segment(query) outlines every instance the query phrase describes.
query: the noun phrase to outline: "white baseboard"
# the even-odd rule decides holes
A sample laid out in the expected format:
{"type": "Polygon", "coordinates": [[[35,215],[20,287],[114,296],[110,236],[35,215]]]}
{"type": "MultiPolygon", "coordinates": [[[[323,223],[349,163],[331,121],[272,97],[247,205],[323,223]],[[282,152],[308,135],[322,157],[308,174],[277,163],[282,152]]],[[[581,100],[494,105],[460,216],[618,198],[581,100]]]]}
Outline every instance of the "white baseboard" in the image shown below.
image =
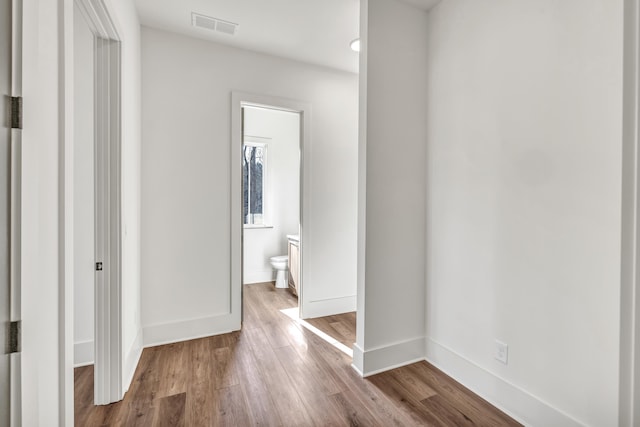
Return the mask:
{"type": "Polygon", "coordinates": [[[273,270],[266,270],[262,271],[247,271],[243,273],[243,284],[248,284],[259,283],[270,282],[275,280],[275,274],[273,270]]]}
{"type": "Polygon", "coordinates": [[[133,379],[134,374],[141,356],[143,348],[142,328],[140,329],[137,334],[135,339],[125,356],[123,367],[123,387],[125,392],[128,390],[133,379]]]}
{"type": "Polygon", "coordinates": [[[577,427],[586,425],[517,386],[499,377],[452,350],[428,337],[426,343],[426,360],[487,401],[521,423],[528,426],[552,426],[577,427]]]}
{"type": "Polygon", "coordinates": [[[351,296],[313,301],[306,302],[302,305],[300,315],[301,318],[305,319],[328,316],[355,311],[357,307],[356,296],[351,296]]]}
{"type": "Polygon", "coordinates": [[[424,355],[425,342],[423,337],[416,338],[364,351],[358,345],[354,345],[353,350],[353,367],[361,376],[365,377],[413,363],[425,360],[424,355]]]}
{"type": "Polygon", "coordinates": [[[228,333],[240,329],[239,321],[230,314],[223,314],[225,315],[212,316],[175,322],[145,326],[143,328],[143,347],[148,347],[178,342],[193,339],[228,333]]]}
{"type": "Polygon", "coordinates": [[[352,368],[362,377],[364,377],[363,369],[364,365],[364,352],[360,346],[356,342],[353,347],[352,368]]]}
{"type": "Polygon", "coordinates": [[[74,368],[77,367],[85,366],[94,364],[95,357],[94,354],[94,340],[79,342],[74,343],[74,368]]]}

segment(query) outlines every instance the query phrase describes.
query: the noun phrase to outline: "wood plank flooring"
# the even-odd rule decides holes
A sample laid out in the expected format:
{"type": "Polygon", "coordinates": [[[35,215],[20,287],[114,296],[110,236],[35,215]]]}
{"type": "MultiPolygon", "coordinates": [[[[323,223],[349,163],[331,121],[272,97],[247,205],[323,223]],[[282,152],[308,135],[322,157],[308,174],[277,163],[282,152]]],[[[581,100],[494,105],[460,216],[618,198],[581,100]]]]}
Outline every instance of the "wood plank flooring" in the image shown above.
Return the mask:
{"type": "Polygon", "coordinates": [[[356,332],[355,328],[356,322],[356,313],[353,312],[343,314],[324,317],[312,319],[308,319],[307,322],[333,338],[350,348],[352,347],[356,339],[356,332]]]}
{"type": "MultiPolygon", "coordinates": [[[[421,362],[363,379],[350,367],[352,359],[278,310],[297,306],[297,300],[285,289],[275,289],[272,283],[244,286],[244,305],[245,313],[242,331],[206,338],[144,349],[129,391],[121,402],[104,406],[93,406],[93,366],[75,369],[75,418],[77,426],[398,426],[515,426],[519,424],[427,363],[421,362]]],[[[312,325],[350,347],[355,339],[355,313],[310,320],[312,325]]]]}

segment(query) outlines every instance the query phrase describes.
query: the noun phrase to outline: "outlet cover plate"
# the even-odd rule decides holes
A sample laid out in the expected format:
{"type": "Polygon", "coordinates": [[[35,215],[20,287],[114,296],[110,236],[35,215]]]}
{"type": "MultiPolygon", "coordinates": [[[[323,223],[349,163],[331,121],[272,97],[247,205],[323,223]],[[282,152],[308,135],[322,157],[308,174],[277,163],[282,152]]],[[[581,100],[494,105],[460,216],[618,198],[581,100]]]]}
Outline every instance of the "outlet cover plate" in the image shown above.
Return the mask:
{"type": "Polygon", "coordinates": [[[508,345],[498,340],[495,340],[495,349],[494,358],[500,362],[506,365],[508,362],[508,345]]]}

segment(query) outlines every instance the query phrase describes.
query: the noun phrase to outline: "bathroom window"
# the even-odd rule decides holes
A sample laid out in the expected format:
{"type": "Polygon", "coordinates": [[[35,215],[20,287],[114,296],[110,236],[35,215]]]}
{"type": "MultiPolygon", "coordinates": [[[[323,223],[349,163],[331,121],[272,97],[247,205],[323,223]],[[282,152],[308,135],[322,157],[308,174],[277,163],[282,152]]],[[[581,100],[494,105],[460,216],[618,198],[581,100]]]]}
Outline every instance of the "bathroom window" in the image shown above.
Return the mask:
{"type": "Polygon", "coordinates": [[[248,226],[265,226],[265,197],[266,157],[266,144],[247,142],[245,141],[243,148],[243,212],[244,224],[248,226]]]}

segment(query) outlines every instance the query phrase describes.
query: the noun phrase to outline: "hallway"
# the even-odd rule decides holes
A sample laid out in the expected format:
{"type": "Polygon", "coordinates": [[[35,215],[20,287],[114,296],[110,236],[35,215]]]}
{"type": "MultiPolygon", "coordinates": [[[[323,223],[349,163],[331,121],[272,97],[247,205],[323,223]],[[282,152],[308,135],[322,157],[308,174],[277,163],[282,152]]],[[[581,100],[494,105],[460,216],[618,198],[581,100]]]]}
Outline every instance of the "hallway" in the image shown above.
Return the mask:
{"type": "MultiPolygon", "coordinates": [[[[418,363],[363,379],[350,366],[351,358],[283,314],[278,310],[295,307],[298,301],[286,290],[275,289],[271,283],[244,286],[245,315],[242,331],[145,349],[131,386],[123,401],[105,406],[93,407],[93,366],[77,368],[75,372],[75,419],[78,426],[223,426],[275,425],[294,426],[327,425],[396,426],[426,425],[443,426],[511,426],[517,423],[425,362],[418,363]]],[[[309,321],[317,328],[342,342],[355,335],[355,317],[350,313],[309,321]]]]}

